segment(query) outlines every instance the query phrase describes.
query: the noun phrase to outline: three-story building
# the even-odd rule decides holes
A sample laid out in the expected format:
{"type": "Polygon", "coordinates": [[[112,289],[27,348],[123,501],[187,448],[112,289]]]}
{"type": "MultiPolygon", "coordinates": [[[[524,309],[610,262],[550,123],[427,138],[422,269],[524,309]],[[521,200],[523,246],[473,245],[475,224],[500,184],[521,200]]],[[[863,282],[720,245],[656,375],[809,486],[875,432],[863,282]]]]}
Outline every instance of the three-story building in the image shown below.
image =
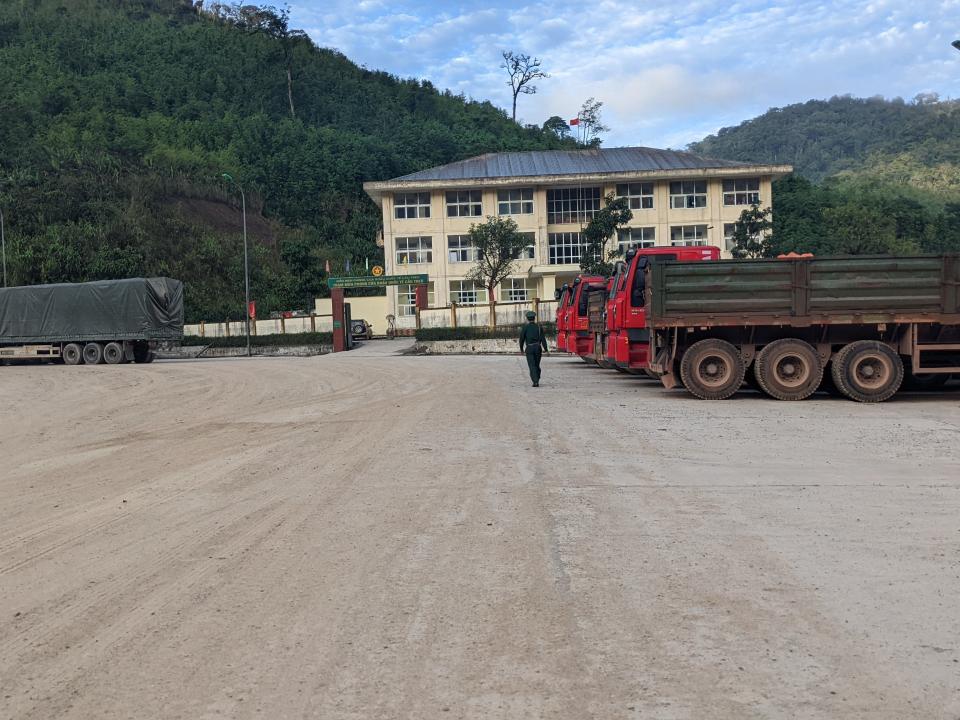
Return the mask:
{"type": "MultiPolygon", "coordinates": [[[[707,158],[684,152],[637,147],[561,151],[538,151],[489,154],[429,169],[386,181],[364,183],[364,189],[382,209],[384,246],[387,274],[426,273],[429,277],[429,305],[487,303],[487,291],[466,278],[477,257],[469,237],[470,226],[490,216],[512,217],[529,241],[519,257],[516,274],[500,284],[497,300],[505,302],[554,297],[554,289],[579,273],[583,228],[603,205],[608,194],[627,198],[634,219],[610,243],[638,247],[717,244],[729,255],[731,229],[743,210],[753,204],[771,206],[771,181],[792,171],[790,165],[762,165],[707,158]]],[[[400,286],[387,290],[388,311],[399,318],[414,315],[414,287],[400,286]]]]}

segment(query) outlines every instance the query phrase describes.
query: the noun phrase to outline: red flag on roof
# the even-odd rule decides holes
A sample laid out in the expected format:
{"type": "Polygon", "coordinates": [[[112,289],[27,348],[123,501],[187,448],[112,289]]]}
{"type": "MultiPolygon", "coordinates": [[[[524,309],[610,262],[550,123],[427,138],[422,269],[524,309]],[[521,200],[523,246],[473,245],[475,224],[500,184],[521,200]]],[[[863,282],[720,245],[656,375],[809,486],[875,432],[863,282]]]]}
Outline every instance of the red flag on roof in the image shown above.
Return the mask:
{"type": "Polygon", "coordinates": [[[575,118],[569,121],[569,125],[575,126],[580,124],[580,120],[579,118],[575,118]]]}

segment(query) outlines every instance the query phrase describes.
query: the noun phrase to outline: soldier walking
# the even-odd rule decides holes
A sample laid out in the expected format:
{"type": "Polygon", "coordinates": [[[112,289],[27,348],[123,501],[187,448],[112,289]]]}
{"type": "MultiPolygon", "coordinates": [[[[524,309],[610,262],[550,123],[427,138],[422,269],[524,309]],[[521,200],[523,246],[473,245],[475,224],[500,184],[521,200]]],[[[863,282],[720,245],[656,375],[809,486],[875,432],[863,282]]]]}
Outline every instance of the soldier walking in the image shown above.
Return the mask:
{"type": "Polygon", "coordinates": [[[533,387],[538,387],[541,374],[540,364],[543,352],[547,351],[548,347],[543,329],[536,321],[536,313],[529,310],[526,314],[528,322],[521,329],[519,340],[520,351],[525,353],[531,380],[533,387]]]}

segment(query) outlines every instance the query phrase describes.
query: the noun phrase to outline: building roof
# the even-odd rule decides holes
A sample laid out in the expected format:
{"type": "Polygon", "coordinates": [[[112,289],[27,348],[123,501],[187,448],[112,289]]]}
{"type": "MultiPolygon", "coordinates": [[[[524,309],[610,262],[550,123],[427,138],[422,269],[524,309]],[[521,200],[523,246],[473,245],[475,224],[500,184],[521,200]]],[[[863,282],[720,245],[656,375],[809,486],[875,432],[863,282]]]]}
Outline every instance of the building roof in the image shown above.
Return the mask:
{"type": "Polygon", "coordinates": [[[453,180],[579,174],[602,174],[641,171],[664,171],[709,168],[747,167],[749,163],[708,158],[684,152],[643,147],[622,147],[564,151],[560,150],[492,153],[428,169],[399,177],[394,181],[453,180]]]}
{"type": "Polygon", "coordinates": [[[710,158],[686,152],[643,147],[560,150],[492,153],[423,170],[389,180],[364,183],[364,189],[379,205],[383,193],[388,191],[507,185],[518,181],[548,183],[579,182],[637,178],[647,178],[763,175],[782,176],[793,171],[790,165],[766,165],[710,158]]]}

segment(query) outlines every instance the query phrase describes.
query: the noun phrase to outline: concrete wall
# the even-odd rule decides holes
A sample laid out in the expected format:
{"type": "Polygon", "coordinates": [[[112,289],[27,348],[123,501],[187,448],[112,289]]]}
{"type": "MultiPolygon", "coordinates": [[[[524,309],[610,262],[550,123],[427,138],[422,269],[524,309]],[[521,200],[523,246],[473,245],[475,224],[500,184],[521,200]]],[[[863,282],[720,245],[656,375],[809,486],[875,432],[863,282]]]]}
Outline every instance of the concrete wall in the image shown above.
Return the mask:
{"type": "MultiPolygon", "coordinates": [[[[519,352],[518,339],[497,338],[497,339],[450,340],[438,341],[418,341],[413,348],[413,352],[417,354],[442,355],[473,354],[513,354],[519,352]]],[[[556,338],[547,338],[549,350],[556,350],[556,338]]]]}

